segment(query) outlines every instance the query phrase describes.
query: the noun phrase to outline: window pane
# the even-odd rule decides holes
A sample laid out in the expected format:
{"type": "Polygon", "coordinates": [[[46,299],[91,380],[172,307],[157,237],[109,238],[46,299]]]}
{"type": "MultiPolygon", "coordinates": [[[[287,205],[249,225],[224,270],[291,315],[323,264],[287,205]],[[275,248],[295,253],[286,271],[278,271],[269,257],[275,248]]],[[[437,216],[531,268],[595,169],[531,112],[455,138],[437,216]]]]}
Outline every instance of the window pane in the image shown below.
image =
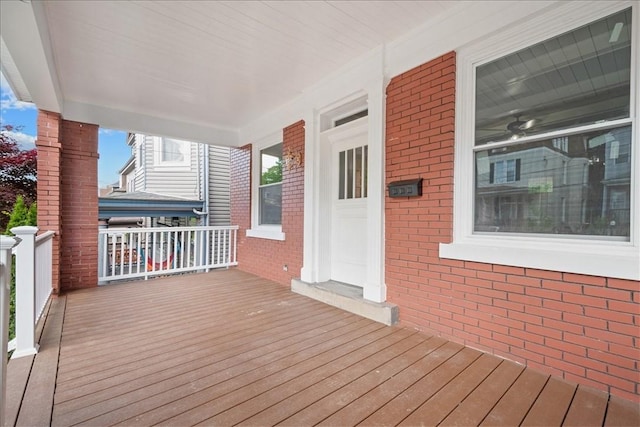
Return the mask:
{"type": "Polygon", "coordinates": [[[363,163],[362,154],[362,147],[355,148],[355,198],[362,198],[362,161],[363,163]]]}
{"type": "Polygon", "coordinates": [[[351,149],[347,151],[347,194],[346,199],[353,199],[354,189],[354,151],[355,150],[351,149]]]}
{"type": "Polygon", "coordinates": [[[282,198],[282,184],[276,184],[259,188],[260,202],[260,225],[277,225],[281,224],[282,198]]]}
{"type": "Polygon", "coordinates": [[[368,145],[364,147],[364,163],[363,168],[364,172],[364,188],[363,195],[365,198],[368,197],[368,145]]]}
{"type": "Polygon", "coordinates": [[[624,236],[628,241],[630,234],[630,189],[631,165],[628,161],[618,162],[623,153],[631,153],[631,126],[568,136],[560,145],[556,139],[551,139],[476,152],[475,217],[474,231],[479,232],[536,233],[615,236],[624,236]]]}
{"type": "Polygon", "coordinates": [[[161,161],[166,162],[181,162],[185,161],[185,154],[189,148],[188,142],[187,142],[165,138],[162,141],[161,161]]]}
{"type": "Polygon", "coordinates": [[[339,190],[339,200],[345,199],[345,151],[339,152],[339,172],[338,170],[339,176],[338,182],[339,190]]]}
{"type": "Polygon", "coordinates": [[[631,10],[629,9],[477,67],[476,72],[476,118],[475,141],[476,145],[512,139],[609,120],[630,117],[631,10]]]}
{"type": "Polygon", "coordinates": [[[260,151],[261,173],[260,185],[277,183],[282,181],[282,144],[278,144],[260,151]]]}

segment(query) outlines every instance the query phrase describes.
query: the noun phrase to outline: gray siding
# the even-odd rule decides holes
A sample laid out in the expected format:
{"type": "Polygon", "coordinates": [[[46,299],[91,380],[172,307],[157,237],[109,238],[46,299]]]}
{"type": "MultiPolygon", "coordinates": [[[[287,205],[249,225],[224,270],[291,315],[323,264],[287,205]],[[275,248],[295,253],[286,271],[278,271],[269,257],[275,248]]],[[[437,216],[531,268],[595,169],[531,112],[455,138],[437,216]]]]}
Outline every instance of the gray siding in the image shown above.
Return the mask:
{"type": "Polygon", "coordinates": [[[209,221],[210,225],[219,226],[230,225],[231,220],[230,213],[230,149],[226,147],[209,146],[209,213],[210,211],[209,221]]]}

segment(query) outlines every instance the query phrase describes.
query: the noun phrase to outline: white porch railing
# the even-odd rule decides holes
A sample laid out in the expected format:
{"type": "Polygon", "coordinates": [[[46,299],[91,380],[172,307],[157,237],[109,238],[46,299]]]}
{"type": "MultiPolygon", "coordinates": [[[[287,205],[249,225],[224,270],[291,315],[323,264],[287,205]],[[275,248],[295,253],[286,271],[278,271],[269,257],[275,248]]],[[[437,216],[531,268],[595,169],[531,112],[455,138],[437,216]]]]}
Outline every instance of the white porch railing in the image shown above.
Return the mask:
{"type": "Polygon", "coordinates": [[[201,227],[112,228],[99,230],[99,246],[98,279],[100,283],[116,280],[142,277],[147,278],[152,276],[194,271],[208,271],[213,268],[227,267],[237,265],[236,251],[238,226],[207,226],[201,227]]]}
{"type": "Polygon", "coordinates": [[[54,232],[48,231],[36,237],[37,227],[23,226],[10,229],[20,242],[13,250],[16,257],[16,285],[15,340],[9,343],[9,350],[15,350],[11,358],[16,358],[37,353],[39,347],[35,335],[36,327],[52,292],[52,247],[54,232]]]}
{"type": "Polygon", "coordinates": [[[9,304],[10,296],[11,271],[12,257],[12,248],[17,244],[17,240],[7,236],[0,236],[0,357],[2,358],[0,372],[0,423],[4,424],[6,399],[7,349],[7,345],[9,329],[9,312],[10,308],[9,304]]]}

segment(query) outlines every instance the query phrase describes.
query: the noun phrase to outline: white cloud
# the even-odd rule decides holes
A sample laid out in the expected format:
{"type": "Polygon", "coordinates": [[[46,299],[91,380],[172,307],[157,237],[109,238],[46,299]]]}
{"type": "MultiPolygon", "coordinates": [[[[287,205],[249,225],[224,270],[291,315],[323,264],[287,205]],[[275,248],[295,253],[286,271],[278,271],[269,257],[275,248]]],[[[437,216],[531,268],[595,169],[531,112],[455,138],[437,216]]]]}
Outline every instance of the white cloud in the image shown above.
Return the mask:
{"type": "Polygon", "coordinates": [[[16,98],[5,77],[1,72],[0,75],[0,110],[21,110],[36,109],[35,104],[27,102],[20,101],[16,98]]]}
{"type": "Polygon", "coordinates": [[[24,150],[29,150],[35,148],[35,137],[21,132],[9,131],[5,133],[17,142],[20,148],[24,150]]]}

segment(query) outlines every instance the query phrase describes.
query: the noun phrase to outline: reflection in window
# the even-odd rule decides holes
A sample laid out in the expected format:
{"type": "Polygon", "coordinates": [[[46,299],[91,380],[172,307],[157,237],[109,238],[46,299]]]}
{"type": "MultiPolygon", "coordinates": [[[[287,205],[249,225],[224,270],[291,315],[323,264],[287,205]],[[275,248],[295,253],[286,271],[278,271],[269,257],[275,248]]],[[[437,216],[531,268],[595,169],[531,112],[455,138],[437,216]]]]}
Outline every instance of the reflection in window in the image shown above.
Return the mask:
{"type": "Polygon", "coordinates": [[[631,228],[632,122],[630,114],[631,50],[631,8],[566,33],[476,67],[475,144],[475,195],[474,232],[532,233],[598,236],[617,236],[629,241],[631,228]]]}
{"type": "Polygon", "coordinates": [[[180,141],[165,138],[163,141],[163,145],[161,154],[163,162],[184,162],[184,150],[188,147],[184,147],[188,144],[186,142],[180,141]]]}
{"type": "Polygon", "coordinates": [[[553,139],[533,142],[494,149],[476,150],[475,231],[620,236],[630,237],[630,187],[631,167],[630,162],[618,163],[609,157],[613,146],[617,146],[620,153],[629,151],[631,144],[631,126],[609,130],[598,131],[568,136],[567,153],[555,146],[553,139]]]}
{"type": "MultiPolygon", "coordinates": [[[[608,17],[508,55],[476,68],[476,146],[499,141],[512,140],[553,131],[630,117],[631,8],[608,17]]],[[[555,144],[563,144],[560,137],[555,144]]]]}
{"type": "Polygon", "coordinates": [[[282,144],[280,143],[260,151],[260,168],[259,203],[259,223],[262,225],[277,225],[281,224],[282,201],[282,144]]]}
{"type": "Polygon", "coordinates": [[[191,142],[168,138],[162,138],[158,137],[155,138],[154,149],[155,150],[154,159],[155,164],[159,165],[174,166],[182,166],[189,165],[190,161],[191,142]]]}
{"type": "Polygon", "coordinates": [[[503,183],[512,182],[520,180],[520,159],[511,159],[507,160],[498,160],[490,164],[490,183],[503,183]]]}

